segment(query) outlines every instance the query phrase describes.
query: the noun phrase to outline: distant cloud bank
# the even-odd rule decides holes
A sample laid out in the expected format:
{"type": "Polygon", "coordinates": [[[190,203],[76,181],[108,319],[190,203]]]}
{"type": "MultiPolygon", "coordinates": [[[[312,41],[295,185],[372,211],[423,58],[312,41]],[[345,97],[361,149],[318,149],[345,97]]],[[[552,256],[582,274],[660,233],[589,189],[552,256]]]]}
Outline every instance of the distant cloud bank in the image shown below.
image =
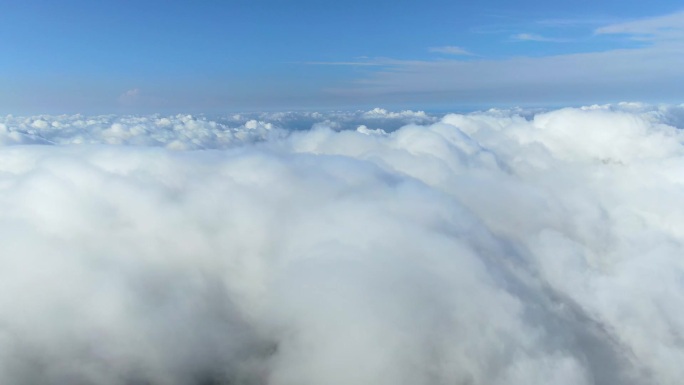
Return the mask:
{"type": "Polygon", "coordinates": [[[684,105],[619,104],[549,110],[495,109],[465,114],[434,115],[420,111],[297,112],[242,114],[213,118],[185,115],[115,116],[3,116],[0,122],[0,382],[10,384],[240,384],[273,385],[596,384],[679,384],[684,376],[684,312],[684,141],[684,105]]]}
{"type": "Polygon", "coordinates": [[[397,59],[381,58],[375,59],[376,69],[362,74],[353,83],[332,88],[331,93],[341,98],[354,98],[365,101],[382,100],[410,103],[434,103],[445,100],[462,103],[566,104],[570,102],[596,102],[626,99],[649,100],[653,102],[678,102],[683,98],[682,89],[684,82],[684,12],[675,12],[670,14],[624,22],[609,22],[605,20],[545,20],[528,27],[534,30],[543,27],[543,32],[537,33],[518,29],[508,31],[502,38],[505,42],[530,47],[521,43],[568,43],[551,51],[521,51],[516,55],[500,56],[474,55],[459,46],[431,47],[428,51],[451,56],[447,58],[397,59]],[[584,35],[567,35],[559,27],[586,23],[584,35]]]}

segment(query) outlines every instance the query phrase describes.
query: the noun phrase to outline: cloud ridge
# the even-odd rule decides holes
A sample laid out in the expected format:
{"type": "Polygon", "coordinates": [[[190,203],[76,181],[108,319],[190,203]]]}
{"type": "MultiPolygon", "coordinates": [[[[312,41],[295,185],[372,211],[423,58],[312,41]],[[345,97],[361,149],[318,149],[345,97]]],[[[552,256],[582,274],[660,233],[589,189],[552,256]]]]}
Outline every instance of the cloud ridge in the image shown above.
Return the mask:
{"type": "Polygon", "coordinates": [[[213,119],[189,116],[5,116],[0,123],[0,381],[15,384],[346,384],[676,384],[682,379],[684,284],[684,211],[676,203],[684,199],[684,106],[625,103],[550,110],[500,109],[445,115],[377,108],[369,111],[243,114],[213,119]]]}

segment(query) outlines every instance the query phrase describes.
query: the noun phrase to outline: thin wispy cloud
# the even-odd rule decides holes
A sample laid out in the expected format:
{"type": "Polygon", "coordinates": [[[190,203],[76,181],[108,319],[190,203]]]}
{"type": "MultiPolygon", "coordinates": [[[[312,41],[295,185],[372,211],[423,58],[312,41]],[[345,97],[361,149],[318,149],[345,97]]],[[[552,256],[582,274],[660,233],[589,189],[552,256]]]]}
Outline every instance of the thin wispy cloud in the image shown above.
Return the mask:
{"type": "Polygon", "coordinates": [[[512,35],[508,41],[554,43],[573,42],[574,52],[530,55],[518,54],[500,58],[482,57],[470,61],[456,60],[392,60],[392,70],[381,69],[367,74],[348,87],[330,90],[333,94],[352,96],[358,100],[374,100],[384,98],[405,102],[428,99],[439,100],[447,97],[451,100],[470,103],[513,102],[538,103],[549,102],[549,96],[567,101],[586,102],[590,100],[597,103],[626,98],[638,99],[649,98],[664,101],[682,100],[681,85],[684,80],[684,11],[655,18],[647,18],[625,23],[609,24],[594,30],[596,35],[623,34],[630,39],[641,39],[651,44],[619,49],[606,44],[603,49],[583,50],[581,44],[586,39],[565,39],[527,32],[512,35]]]}
{"type": "Polygon", "coordinates": [[[676,40],[682,42],[684,39],[684,11],[672,14],[620,23],[613,24],[598,28],[593,32],[597,35],[617,34],[628,35],[631,39],[636,40],[653,41],[676,40]]]}
{"type": "Polygon", "coordinates": [[[536,21],[534,24],[541,26],[550,27],[555,27],[562,28],[566,27],[589,26],[594,26],[607,25],[618,22],[615,18],[595,18],[588,17],[584,18],[565,18],[545,19],[536,21]]]}
{"type": "Polygon", "coordinates": [[[119,104],[120,103],[124,105],[129,105],[134,104],[139,101],[140,97],[140,89],[138,88],[135,88],[127,90],[118,97],[119,104]]]}
{"type": "Polygon", "coordinates": [[[570,39],[560,38],[548,37],[537,34],[527,33],[520,33],[510,36],[511,40],[518,41],[544,42],[562,43],[571,41],[570,39]]]}
{"type": "Polygon", "coordinates": [[[383,63],[370,61],[364,62],[366,61],[329,61],[331,62],[323,61],[308,61],[306,62],[302,62],[302,64],[311,65],[315,65],[338,66],[379,66],[384,65],[383,63]]]}
{"type": "Polygon", "coordinates": [[[474,54],[465,49],[461,47],[455,46],[442,46],[438,47],[430,47],[428,50],[429,52],[450,55],[473,56],[474,54]]]}

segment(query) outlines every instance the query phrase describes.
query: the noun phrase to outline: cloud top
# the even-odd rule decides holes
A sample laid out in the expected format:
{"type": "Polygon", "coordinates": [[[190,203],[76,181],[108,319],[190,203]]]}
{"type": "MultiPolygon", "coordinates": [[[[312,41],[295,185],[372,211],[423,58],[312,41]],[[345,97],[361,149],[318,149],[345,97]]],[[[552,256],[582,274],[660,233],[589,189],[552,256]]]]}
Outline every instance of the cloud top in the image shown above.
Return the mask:
{"type": "Polygon", "coordinates": [[[188,116],[5,116],[0,126],[0,382],[16,384],[303,384],[564,384],[678,384],[684,374],[684,351],[676,338],[683,333],[684,210],[674,203],[684,199],[684,107],[628,103],[543,111],[511,109],[436,116],[425,112],[376,110],[352,112],[243,114],[213,119],[188,116]]]}

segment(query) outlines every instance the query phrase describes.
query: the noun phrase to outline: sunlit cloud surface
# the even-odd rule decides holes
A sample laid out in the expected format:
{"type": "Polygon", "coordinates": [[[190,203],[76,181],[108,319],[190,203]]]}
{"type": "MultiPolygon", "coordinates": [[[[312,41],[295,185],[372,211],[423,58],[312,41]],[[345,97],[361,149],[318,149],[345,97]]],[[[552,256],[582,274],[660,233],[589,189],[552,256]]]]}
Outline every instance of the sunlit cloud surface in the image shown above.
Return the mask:
{"type": "Polygon", "coordinates": [[[684,106],[627,103],[552,110],[495,109],[465,114],[434,115],[419,111],[360,110],[355,112],[242,114],[215,118],[185,115],[118,116],[114,115],[4,116],[0,123],[0,382],[10,384],[272,384],[276,385],[593,384],[679,384],[684,375],[684,313],[684,208],[684,106]]]}

